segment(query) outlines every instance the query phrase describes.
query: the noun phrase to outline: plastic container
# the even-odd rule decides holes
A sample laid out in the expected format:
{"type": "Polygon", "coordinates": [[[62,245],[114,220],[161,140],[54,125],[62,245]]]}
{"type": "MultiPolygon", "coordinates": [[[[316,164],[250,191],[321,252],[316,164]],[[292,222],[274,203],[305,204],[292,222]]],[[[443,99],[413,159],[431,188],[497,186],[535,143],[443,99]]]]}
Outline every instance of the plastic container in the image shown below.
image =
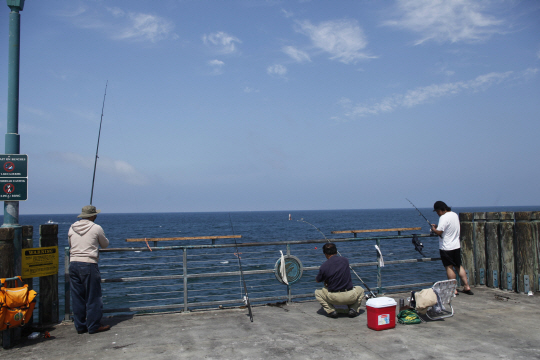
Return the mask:
{"type": "Polygon", "coordinates": [[[386,297],[370,298],[366,303],[367,315],[367,324],[368,328],[378,331],[393,328],[395,327],[396,313],[396,307],[397,303],[394,299],[386,297]]]}

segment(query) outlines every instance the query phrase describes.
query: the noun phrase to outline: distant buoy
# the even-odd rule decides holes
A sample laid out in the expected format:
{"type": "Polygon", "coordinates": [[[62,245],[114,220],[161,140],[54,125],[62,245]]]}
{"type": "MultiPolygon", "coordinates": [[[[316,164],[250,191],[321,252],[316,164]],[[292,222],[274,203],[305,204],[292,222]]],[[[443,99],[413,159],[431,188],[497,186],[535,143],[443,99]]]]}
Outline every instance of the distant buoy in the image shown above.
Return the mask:
{"type": "Polygon", "coordinates": [[[290,213],[289,216],[289,220],[292,220],[292,217],[290,213]]]}

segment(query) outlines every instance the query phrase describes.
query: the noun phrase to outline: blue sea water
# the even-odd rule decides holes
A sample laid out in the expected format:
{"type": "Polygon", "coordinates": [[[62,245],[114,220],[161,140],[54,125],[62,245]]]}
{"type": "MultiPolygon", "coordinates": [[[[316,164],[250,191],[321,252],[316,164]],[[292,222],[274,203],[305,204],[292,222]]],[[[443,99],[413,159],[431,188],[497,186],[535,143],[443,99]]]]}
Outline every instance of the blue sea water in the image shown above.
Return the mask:
{"type": "MultiPolygon", "coordinates": [[[[104,229],[112,248],[139,247],[146,250],[145,242],[127,243],[126,238],[149,238],[186,237],[235,234],[243,236],[237,243],[266,242],[320,239],[320,245],[314,244],[291,246],[291,254],[300,258],[304,266],[318,266],[325,260],[320,249],[326,240],[351,236],[330,233],[337,230],[353,230],[422,227],[421,231],[407,232],[429,234],[428,224],[413,207],[400,209],[282,211],[167,213],[151,213],[109,214],[103,211],[96,220],[104,229]]],[[[130,252],[101,253],[100,268],[103,278],[182,274],[181,251],[150,252],[130,252]]],[[[150,282],[126,283],[108,283],[103,286],[104,308],[118,308],[144,305],[146,301],[152,304],[182,303],[182,279],[155,284],[150,282]]],[[[51,214],[47,215],[20,215],[20,225],[34,225],[34,248],[39,246],[39,226],[50,221],[58,223],[59,229],[60,266],[59,270],[60,314],[63,318],[64,290],[64,248],[68,245],[67,233],[71,224],[77,220],[77,214],[51,214]]],[[[383,274],[385,285],[406,284],[445,279],[445,272],[439,261],[427,264],[399,265],[384,269],[383,274]]],[[[238,262],[232,248],[224,249],[208,249],[189,252],[188,273],[238,271],[238,262]]],[[[225,298],[240,298],[241,290],[238,278],[194,279],[189,284],[190,302],[219,300],[225,298]]],[[[243,270],[272,269],[279,256],[279,250],[285,251],[286,247],[271,246],[267,247],[240,248],[243,270]]],[[[285,288],[272,276],[251,276],[246,279],[251,298],[285,295],[285,288]]],[[[371,241],[348,243],[338,243],[338,250],[353,263],[376,261],[376,254],[371,241]]],[[[386,261],[421,257],[410,242],[402,240],[385,240],[380,243],[386,261]]],[[[537,211],[539,206],[522,207],[491,207],[453,208],[454,212],[507,211],[537,211]]],[[[305,272],[301,280],[293,286],[297,294],[312,293],[317,286],[314,280],[316,272],[305,272]]],[[[376,266],[356,269],[365,283],[372,288],[376,287],[376,266]]],[[[423,239],[425,254],[429,257],[438,257],[438,238],[423,239]]],[[[432,223],[438,223],[438,217],[429,209],[419,209],[432,223]]],[[[158,246],[187,245],[186,241],[163,241],[158,246]]],[[[196,240],[188,244],[210,244],[209,240],[196,240]]],[[[235,242],[232,240],[217,240],[217,244],[235,242]]],[[[380,234],[370,233],[363,236],[372,236],[380,234]]],[[[354,277],[355,285],[361,285],[354,277]]]]}

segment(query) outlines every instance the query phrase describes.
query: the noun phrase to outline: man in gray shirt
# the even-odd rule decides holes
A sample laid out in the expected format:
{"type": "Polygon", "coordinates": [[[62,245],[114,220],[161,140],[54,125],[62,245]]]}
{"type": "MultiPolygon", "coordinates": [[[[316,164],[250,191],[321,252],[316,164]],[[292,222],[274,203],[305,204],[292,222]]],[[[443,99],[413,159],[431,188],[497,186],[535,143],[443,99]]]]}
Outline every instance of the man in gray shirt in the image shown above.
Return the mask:
{"type": "Polygon", "coordinates": [[[106,248],[109,244],[102,227],[94,222],[100,210],[96,210],[96,206],[89,205],[82,207],[82,212],[78,217],[82,219],[74,223],[69,229],[68,238],[70,249],[70,259],[69,276],[75,328],[80,335],[86,332],[92,334],[109,330],[110,326],[101,324],[102,312],[102,306],[101,277],[98,266],[99,252],[99,247],[106,248]]]}

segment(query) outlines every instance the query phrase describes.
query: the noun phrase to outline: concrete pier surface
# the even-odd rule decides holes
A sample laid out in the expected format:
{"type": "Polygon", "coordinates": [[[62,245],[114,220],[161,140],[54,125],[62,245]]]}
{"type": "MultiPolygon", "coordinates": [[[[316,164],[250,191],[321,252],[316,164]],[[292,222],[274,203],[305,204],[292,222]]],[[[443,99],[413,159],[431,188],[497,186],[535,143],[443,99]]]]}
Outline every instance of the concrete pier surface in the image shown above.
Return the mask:
{"type": "MultiPolygon", "coordinates": [[[[21,339],[11,350],[0,349],[0,358],[5,359],[247,359],[494,359],[540,359],[540,295],[529,296],[483,287],[475,287],[473,297],[462,293],[453,299],[455,315],[447,319],[414,325],[398,325],[393,329],[375,331],[368,328],[366,311],[354,319],[342,313],[338,319],[327,318],[316,300],[277,306],[258,306],[253,308],[254,322],[250,322],[246,309],[230,309],[136,316],[116,316],[103,319],[103,323],[112,325],[111,331],[95,334],[78,334],[71,323],[62,323],[49,330],[51,339],[21,339]]],[[[407,293],[388,296],[397,299],[406,297],[407,293]]]]}

